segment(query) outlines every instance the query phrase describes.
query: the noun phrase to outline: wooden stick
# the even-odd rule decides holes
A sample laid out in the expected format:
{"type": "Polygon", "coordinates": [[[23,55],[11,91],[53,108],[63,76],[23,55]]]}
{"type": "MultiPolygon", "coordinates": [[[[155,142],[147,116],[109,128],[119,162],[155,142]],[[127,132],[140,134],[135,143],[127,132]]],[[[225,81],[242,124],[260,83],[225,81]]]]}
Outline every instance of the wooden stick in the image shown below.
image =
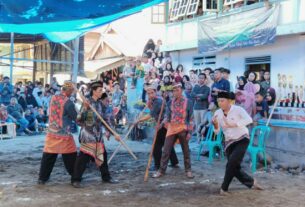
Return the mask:
{"type": "Polygon", "coordinates": [[[165,104],[165,99],[163,96],[163,100],[160,112],[158,119],[157,125],[156,125],[154,137],[152,146],[149,157],[148,163],[146,169],[144,178],[144,182],[147,182],[148,180],[149,169],[151,164],[152,158],[153,153],[157,137],[158,131],[159,131],[160,123],[161,119],[165,104]]]}
{"type": "Polygon", "coordinates": [[[279,98],[277,98],[273,106],[270,114],[266,123],[266,126],[270,125],[269,124],[275,109],[275,107],[276,107],[279,100],[279,98]]]}
{"type": "MultiPolygon", "coordinates": [[[[104,125],[114,136],[119,136],[107,123],[96,110],[90,103],[89,106],[92,111],[93,111],[104,125]]],[[[138,159],[134,154],[130,148],[126,145],[127,144],[123,142],[121,138],[119,141],[125,148],[136,161],[138,159]]],[[[75,89],[80,96],[83,102],[87,102],[86,99],[74,85],[74,87],[75,89]]]]}
{"type": "MultiPolygon", "coordinates": [[[[122,146],[121,142],[117,147],[113,153],[110,157],[108,161],[108,163],[109,165],[111,161],[118,152],[121,146],[122,146]]],[[[128,136],[132,130],[134,128],[135,124],[132,124],[132,125],[122,140],[125,140],[128,136]]],[[[140,118],[144,112],[146,108],[146,107],[140,112],[139,117],[140,118]]]]}

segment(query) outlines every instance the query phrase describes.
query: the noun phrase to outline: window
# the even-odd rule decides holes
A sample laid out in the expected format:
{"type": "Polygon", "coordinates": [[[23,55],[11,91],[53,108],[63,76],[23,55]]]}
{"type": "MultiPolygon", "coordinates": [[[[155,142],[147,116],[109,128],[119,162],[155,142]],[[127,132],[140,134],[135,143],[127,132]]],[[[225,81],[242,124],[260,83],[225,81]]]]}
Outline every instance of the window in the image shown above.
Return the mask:
{"type": "Polygon", "coordinates": [[[152,7],[152,23],[155,24],[161,24],[166,23],[165,14],[166,9],[165,11],[166,8],[165,3],[162,3],[158,5],[152,7]]]}
{"type": "Polygon", "coordinates": [[[180,7],[180,2],[181,4],[180,0],[173,0],[170,10],[170,21],[174,21],[174,20],[178,19],[178,14],[180,7]]]}
{"type": "Polygon", "coordinates": [[[177,16],[180,17],[184,17],[186,15],[187,9],[189,5],[190,0],[181,0],[180,3],[180,8],[179,8],[177,16]]]}
{"type": "Polygon", "coordinates": [[[202,8],[203,6],[203,11],[217,11],[218,9],[218,0],[205,0],[203,1],[203,5],[202,8]]]}
{"type": "Polygon", "coordinates": [[[193,57],[193,69],[197,70],[201,69],[201,70],[207,67],[214,68],[215,68],[216,62],[216,56],[200,56],[198,57],[193,57]]]}
{"type": "Polygon", "coordinates": [[[200,1],[201,0],[190,0],[189,6],[188,8],[187,15],[195,15],[197,12],[200,1]]]}

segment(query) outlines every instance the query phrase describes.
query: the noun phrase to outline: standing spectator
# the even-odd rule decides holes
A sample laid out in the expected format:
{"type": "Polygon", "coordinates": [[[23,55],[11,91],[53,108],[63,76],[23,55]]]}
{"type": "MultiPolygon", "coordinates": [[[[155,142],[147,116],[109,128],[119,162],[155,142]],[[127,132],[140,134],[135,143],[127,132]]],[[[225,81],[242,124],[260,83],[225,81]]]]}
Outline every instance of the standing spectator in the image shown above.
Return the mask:
{"type": "Polygon", "coordinates": [[[144,68],[141,64],[141,60],[138,59],[136,62],[135,74],[134,79],[134,84],[137,88],[139,88],[137,87],[142,88],[144,83],[144,79],[145,73],[144,68]]]}
{"type": "Polygon", "coordinates": [[[25,89],[22,84],[22,82],[18,82],[16,85],[17,89],[16,87],[16,92],[15,96],[17,99],[19,104],[22,106],[23,110],[26,110],[27,106],[26,98],[25,93],[25,89]]]}
{"type": "Polygon", "coordinates": [[[176,84],[177,83],[182,83],[182,78],[184,74],[184,72],[183,74],[184,68],[182,64],[179,64],[176,69],[174,76],[176,84]]]}
{"type": "Polygon", "coordinates": [[[225,91],[229,92],[230,90],[230,85],[229,81],[225,80],[222,76],[222,73],[220,68],[216,69],[215,68],[214,75],[215,81],[212,86],[211,91],[212,89],[212,97],[215,104],[217,105],[217,98],[218,92],[225,92],[225,91]]]}
{"type": "Polygon", "coordinates": [[[154,52],[156,47],[154,41],[151,39],[150,38],[144,48],[143,52],[143,56],[145,53],[149,59],[150,58],[152,57],[152,53],[154,52]]]}
{"type": "Polygon", "coordinates": [[[25,131],[29,133],[32,131],[28,130],[28,126],[29,122],[24,118],[23,114],[23,110],[20,104],[17,103],[17,99],[13,97],[10,102],[9,106],[7,108],[8,113],[15,119],[12,121],[18,125],[19,125],[19,129],[17,131],[17,135],[24,135],[24,133],[25,131]]]}
{"type": "Polygon", "coordinates": [[[211,88],[212,88],[212,86],[214,82],[214,75],[212,79],[212,74],[214,74],[213,70],[210,68],[206,68],[202,71],[206,74],[207,80],[207,86],[211,88]]]}
{"type": "Polygon", "coordinates": [[[238,76],[238,81],[237,85],[236,90],[244,90],[244,88],[247,82],[247,80],[244,76],[240,76],[239,78],[238,76]]]}
{"type": "Polygon", "coordinates": [[[60,90],[60,86],[57,81],[56,77],[53,77],[51,82],[51,86],[50,87],[54,89],[55,92],[60,90]]]}
{"type": "Polygon", "coordinates": [[[10,82],[10,78],[6,76],[3,79],[2,83],[0,83],[0,105],[1,103],[5,105],[5,106],[9,105],[11,97],[13,96],[14,89],[13,85],[10,82]]]}
{"type": "Polygon", "coordinates": [[[119,87],[121,91],[125,92],[126,80],[122,72],[121,74],[120,72],[119,77],[119,87]]]}
{"type": "Polygon", "coordinates": [[[243,108],[244,108],[249,115],[249,116],[253,117],[254,113],[255,103],[255,97],[256,89],[255,85],[251,82],[246,83],[243,89],[245,90],[236,90],[236,102],[243,108]]]}
{"type": "Polygon", "coordinates": [[[157,40],[157,45],[155,47],[154,52],[159,53],[160,52],[160,48],[162,45],[162,40],[158,39],[160,40],[157,40]]]}
{"type": "Polygon", "coordinates": [[[210,93],[210,89],[207,85],[206,87],[206,76],[204,73],[200,73],[198,77],[198,84],[194,86],[194,87],[191,94],[195,102],[194,103],[194,108],[193,106],[194,112],[194,118],[196,127],[197,137],[198,139],[199,137],[199,128],[202,123],[203,123],[203,119],[205,116],[205,112],[206,114],[209,105],[208,98],[210,93]]]}
{"type": "Polygon", "coordinates": [[[264,93],[268,92],[267,91],[270,87],[270,72],[268,71],[264,71],[263,75],[264,81],[263,81],[260,83],[261,91],[264,93]]]}
{"type": "Polygon", "coordinates": [[[191,81],[190,80],[190,79],[188,75],[184,75],[182,81],[181,80],[183,91],[185,88],[185,84],[191,81]]]}
{"type": "Polygon", "coordinates": [[[119,106],[121,102],[122,96],[125,94],[120,90],[119,85],[116,81],[114,84],[114,90],[112,96],[112,106],[115,107],[119,107],[119,106]]]}
{"type": "Polygon", "coordinates": [[[234,90],[232,82],[230,80],[230,70],[225,68],[222,68],[222,75],[225,80],[229,81],[230,85],[230,92],[234,92],[232,91],[234,90]]]}
{"type": "Polygon", "coordinates": [[[198,78],[197,73],[196,75],[194,70],[190,70],[189,72],[190,76],[188,77],[190,77],[190,81],[193,87],[194,86],[198,83],[198,78]]]}

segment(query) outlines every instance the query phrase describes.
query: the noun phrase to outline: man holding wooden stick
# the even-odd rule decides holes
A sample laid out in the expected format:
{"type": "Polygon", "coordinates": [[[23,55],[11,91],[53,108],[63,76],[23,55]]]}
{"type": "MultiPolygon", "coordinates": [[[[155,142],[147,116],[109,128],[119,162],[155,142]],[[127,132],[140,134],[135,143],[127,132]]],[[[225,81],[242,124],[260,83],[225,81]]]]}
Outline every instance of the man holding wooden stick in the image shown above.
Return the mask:
{"type": "MultiPolygon", "coordinates": [[[[162,98],[158,97],[156,93],[156,88],[152,85],[150,85],[145,88],[148,96],[148,101],[147,106],[150,110],[150,114],[140,117],[139,118],[139,119],[135,124],[149,120],[153,117],[157,123],[158,122],[158,118],[161,111],[162,102],[162,98]]],[[[155,146],[153,151],[154,163],[154,170],[158,171],[160,167],[161,160],[162,154],[162,149],[164,145],[166,133],[167,133],[167,129],[163,125],[158,129],[155,146]]],[[[174,148],[171,149],[170,156],[171,166],[174,167],[178,167],[178,159],[174,148]]],[[[162,113],[161,117],[161,121],[162,121],[164,117],[164,113],[162,113]]]]}
{"type": "Polygon", "coordinates": [[[62,87],[61,93],[52,97],[50,104],[49,111],[50,109],[49,126],[48,131],[46,135],[45,145],[43,150],[43,154],[41,162],[38,184],[42,185],[46,183],[49,179],[50,175],[52,171],[57,158],[58,154],[62,154],[63,159],[65,168],[72,177],[74,165],[77,153],[76,146],[72,135],[70,129],[72,122],[76,120],[77,116],[77,112],[74,104],[69,98],[75,91],[74,87],[74,83],[70,81],[66,81],[62,87]]]}
{"type": "Polygon", "coordinates": [[[188,142],[189,142],[192,126],[191,122],[192,118],[192,104],[187,98],[182,95],[182,87],[181,83],[176,83],[173,87],[173,98],[167,105],[166,115],[163,124],[167,125],[167,130],[164,147],[161,160],[161,165],[159,171],[153,175],[153,178],[158,178],[164,175],[167,167],[171,152],[177,140],[180,142],[182,149],[184,157],[184,163],[186,175],[189,178],[193,178],[191,170],[191,164],[189,146],[188,142]]]}
{"type": "MultiPolygon", "coordinates": [[[[71,184],[76,188],[80,188],[81,187],[80,183],[87,164],[92,158],[94,159],[96,164],[99,168],[103,182],[112,183],[117,183],[111,177],[109,172],[107,160],[107,153],[104,144],[103,135],[103,131],[102,129],[104,125],[101,121],[97,116],[96,112],[104,118],[104,120],[108,120],[103,112],[103,107],[100,99],[103,93],[103,86],[101,82],[97,81],[92,83],[91,86],[90,97],[87,101],[90,106],[94,107],[95,112],[85,104],[82,107],[81,112],[77,119],[78,123],[82,126],[79,137],[80,145],[80,152],[77,158],[75,163],[74,172],[71,180],[71,184]]],[[[120,141],[120,136],[116,134],[114,136],[117,141],[120,141]]],[[[109,138],[110,134],[106,129],[106,137],[109,138]]]]}

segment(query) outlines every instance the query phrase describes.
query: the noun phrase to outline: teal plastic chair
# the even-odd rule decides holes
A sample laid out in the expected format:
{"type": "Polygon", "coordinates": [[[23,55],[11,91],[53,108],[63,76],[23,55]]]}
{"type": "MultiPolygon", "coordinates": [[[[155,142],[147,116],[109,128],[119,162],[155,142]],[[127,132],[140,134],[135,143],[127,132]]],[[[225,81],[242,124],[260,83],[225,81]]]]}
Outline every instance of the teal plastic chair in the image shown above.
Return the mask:
{"type": "Polygon", "coordinates": [[[216,147],[220,148],[220,150],[221,158],[224,159],[224,152],[222,143],[223,135],[221,128],[220,131],[216,136],[216,140],[213,140],[214,125],[211,125],[208,130],[208,132],[206,138],[206,139],[201,141],[197,157],[197,161],[201,160],[200,159],[201,153],[203,148],[206,147],[208,148],[209,152],[209,159],[208,161],[210,165],[212,163],[216,153],[216,147]]]}
{"type": "Polygon", "coordinates": [[[253,128],[251,134],[250,142],[248,147],[247,150],[250,154],[251,159],[252,163],[252,168],[251,166],[252,173],[256,172],[257,161],[257,157],[258,153],[263,153],[264,163],[265,170],[267,170],[267,164],[265,146],[265,139],[269,137],[270,129],[271,131],[270,127],[260,125],[253,128]],[[255,136],[258,131],[257,140],[256,144],[255,142],[255,136]]]}

